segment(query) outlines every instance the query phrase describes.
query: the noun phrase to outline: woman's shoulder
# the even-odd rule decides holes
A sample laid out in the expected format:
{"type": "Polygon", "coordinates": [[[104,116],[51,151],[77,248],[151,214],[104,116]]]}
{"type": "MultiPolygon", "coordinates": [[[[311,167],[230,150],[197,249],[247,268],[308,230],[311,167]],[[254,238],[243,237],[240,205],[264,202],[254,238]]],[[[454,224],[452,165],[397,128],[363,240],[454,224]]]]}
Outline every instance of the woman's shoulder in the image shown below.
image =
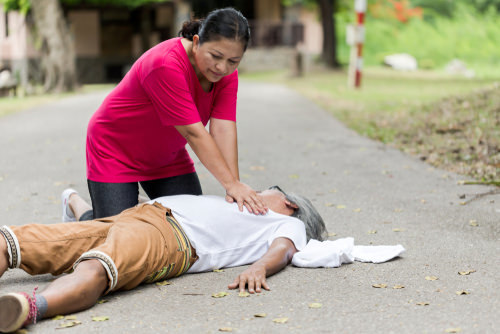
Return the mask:
{"type": "Polygon", "coordinates": [[[158,69],[163,69],[185,72],[186,62],[182,53],[185,52],[179,37],[173,38],[160,43],[149,50],[141,57],[141,65],[142,70],[148,73],[158,69]]]}

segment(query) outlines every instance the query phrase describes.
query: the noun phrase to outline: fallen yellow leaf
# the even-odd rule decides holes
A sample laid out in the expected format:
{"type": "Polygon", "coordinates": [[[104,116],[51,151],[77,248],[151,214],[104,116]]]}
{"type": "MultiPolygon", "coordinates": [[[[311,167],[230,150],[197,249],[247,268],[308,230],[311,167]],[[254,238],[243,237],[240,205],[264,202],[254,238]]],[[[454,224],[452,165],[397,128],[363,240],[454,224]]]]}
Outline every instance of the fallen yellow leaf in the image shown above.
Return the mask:
{"type": "Polygon", "coordinates": [[[309,308],[318,309],[316,308],[321,308],[322,306],[322,304],[320,303],[311,303],[307,306],[309,306],[309,308]]]}
{"type": "Polygon", "coordinates": [[[289,175],[289,178],[292,179],[298,179],[299,177],[300,176],[296,174],[293,174],[289,175]]]}
{"type": "Polygon", "coordinates": [[[400,228],[393,228],[392,231],[395,232],[399,232],[406,231],[404,229],[400,228]]]}
{"type": "Polygon", "coordinates": [[[347,207],[344,205],[337,205],[337,209],[344,209],[347,207]]]}
{"type": "Polygon", "coordinates": [[[110,319],[109,318],[108,316],[94,316],[93,318],[92,316],[92,321],[98,322],[102,321],[106,321],[110,319]]]}
{"type": "Polygon", "coordinates": [[[337,235],[337,233],[335,233],[331,232],[333,233],[328,233],[328,237],[338,236],[337,235]]]}
{"type": "Polygon", "coordinates": [[[222,269],[214,269],[213,272],[224,272],[224,270],[222,269]]]}
{"type": "Polygon", "coordinates": [[[273,319],[273,322],[278,323],[285,323],[289,320],[288,319],[287,317],[283,317],[281,318],[277,318],[273,319]]]}
{"type": "Polygon", "coordinates": [[[427,302],[417,302],[416,305],[423,306],[427,306],[430,304],[427,302]]]}
{"type": "Polygon", "coordinates": [[[373,284],[372,287],[377,288],[386,288],[387,286],[387,284],[373,284]]]}
{"type": "Polygon", "coordinates": [[[375,230],[372,230],[368,231],[368,234],[375,234],[378,232],[375,230]]]}
{"type": "Polygon", "coordinates": [[[267,314],[265,313],[258,313],[254,314],[254,317],[261,318],[263,318],[267,316],[267,314]]]}
{"type": "Polygon", "coordinates": [[[461,332],[461,328],[449,328],[444,331],[447,333],[457,333],[461,332]]]}
{"type": "Polygon", "coordinates": [[[461,205],[465,205],[468,204],[464,201],[458,203],[461,205]]]}
{"type": "Polygon", "coordinates": [[[56,316],[51,319],[51,320],[55,320],[55,321],[59,320],[64,319],[64,316],[62,315],[56,315],[56,316]]]}
{"type": "Polygon", "coordinates": [[[220,292],[212,294],[212,297],[217,298],[221,298],[226,296],[229,294],[226,292],[220,292]]]}
{"type": "Polygon", "coordinates": [[[459,295],[466,295],[470,294],[469,292],[465,290],[460,290],[462,291],[456,291],[456,294],[459,295]]]}
{"type": "Polygon", "coordinates": [[[250,295],[250,293],[245,291],[241,292],[239,292],[238,296],[241,297],[249,297],[250,295]]]}
{"type": "Polygon", "coordinates": [[[99,300],[97,303],[97,304],[101,304],[106,303],[109,301],[105,299],[101,299],[103,300],[99,300]]]}
{"type": "Polygon", "coordinates": [[[460,275],[470,275],[472,273],[476,272],[476,270],[470,270],[466,271],[461,271],[457,273],[460,275]]]}
{"type": "Polygon", "coordinates": [[[65,316],[64,319],[67,320],[77,320],[77,317],[74,315],[67,315],[69,316],[65,316]]]}
{"type": "Polygon", "coordinates": [[[223,332],[231,332],[234,330],[230,327],[223,327],[218,329],[220,330],[218,331],[223,332]]]}
{"type": "Polygon", "coordinates": [[[434,281],[439,279],[438,277],[434,276],[426,276],[425,279],[430,281],[434,281]]]}
{"type": "Polygon", "coordinates": [[[325,206],[328,207],[333,207],[334,205],[334,203],[325,203],[325,206]]]}
{"type": "Polygon", "coordinates": [[[171,283],[167,281],[163,281],[159,282],[156,282],[157,287],[158,286],[162,286],[171,285],[171,283]]]}
{"type": "Polygon", "coordinates": [[[73,327],[81,324],[81,322],[76,320],[72,321],[70,321],[62,323],[55,329],[59,329],[73,327]]]}
{"type": "Polygon", "coordinates": [[[395,285],[394,284],[393,289],[401,289],[406,288],[402,285],[395,285]]]}
{"type": "Polygon", "coordinates": [[[357,208],[352,211],[354,212],[361,212],[361,208],[357,208]]]}
{"type": "Polygon", "coordinates": [[[470,220],[469,223],[470,226],[474,226],[475,227],[479,226],[478,222],[476,221],[478,220],[470,220]]]}

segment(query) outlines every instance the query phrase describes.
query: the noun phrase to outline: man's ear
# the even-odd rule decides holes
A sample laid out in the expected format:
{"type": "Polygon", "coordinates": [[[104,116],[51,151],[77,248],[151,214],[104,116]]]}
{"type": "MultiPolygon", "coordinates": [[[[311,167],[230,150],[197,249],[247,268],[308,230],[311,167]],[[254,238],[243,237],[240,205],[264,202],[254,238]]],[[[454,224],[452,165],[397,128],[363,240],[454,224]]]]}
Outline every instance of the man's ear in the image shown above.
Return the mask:
{"type": "Polygon", "coordinates": [[[287,200],[285,200],[285,204],[286,204],[288,208],[294,209],[294,210],[299,208],[298,205],[297,205],[294,203],[287,200]]]}

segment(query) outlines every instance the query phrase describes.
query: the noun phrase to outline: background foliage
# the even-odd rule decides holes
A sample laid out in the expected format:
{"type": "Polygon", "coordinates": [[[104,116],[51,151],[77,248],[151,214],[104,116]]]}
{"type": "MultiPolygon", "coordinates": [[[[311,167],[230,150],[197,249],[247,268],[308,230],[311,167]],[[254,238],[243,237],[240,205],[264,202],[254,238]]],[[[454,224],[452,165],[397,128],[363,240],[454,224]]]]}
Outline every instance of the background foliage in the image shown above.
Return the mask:
{"type": "MultiPolygon", "coordinates": [[[[427,69],[441,69],[452,59],[457,58],[465,62],[468,67],[475,69],[478,75],[500,76],[500,70],[493,70],[500,67],[500,25],[498,21],[500,10],[500,0],[419,0],[405,1],[371,0],[369,4],[369,9],[365,23],[366,31],[366,38],[364,48],[364,63],[368,65],[380,65],[385,55],[396,53],[408,53],[416,57],[420,67],[427,69]],[[390,12],[394,10],[394,3],[406,3],[408,9],[415,9],[418,5],[422,10],[422,16],[412,16],[404,23],[395,16],[391,17],[390,12]],[[385,7],[388,15],[382,15],[374,10],[377,6],[385,7]]],[[[349,50],[345,42],[345,28],[347,23],[353,23],[354,17],[351,10],[336,13],[336,18],[338,25],[338,37],[341,42],[339,46],[339,57],[342,63],[348,63],[349,50]]]]}

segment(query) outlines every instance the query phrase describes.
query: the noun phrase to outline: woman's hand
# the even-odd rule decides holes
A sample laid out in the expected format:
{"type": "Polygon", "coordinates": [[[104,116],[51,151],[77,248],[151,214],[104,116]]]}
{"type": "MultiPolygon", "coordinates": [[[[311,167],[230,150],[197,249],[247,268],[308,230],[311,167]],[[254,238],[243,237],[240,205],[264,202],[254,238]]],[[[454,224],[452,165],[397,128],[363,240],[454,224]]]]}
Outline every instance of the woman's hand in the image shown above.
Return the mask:
{"type": "Polygon", "coordinates": [[[230,284],[228,286],[229,289],[236,289],[239,287],[239,292],[244,292],[247,285],[249,293],[260,293],[262,288],[266,290],[270,290],[270,288],[266,281],[266,270],[264,265],[254,264],[247,269],[243,272],[230,284]]]}
{"type": "Polygon", "coordinates": [[[240,211],[242,211],[244,205],[250,213],[256,214],[263,214],[267,213],[268,209],[260,198],[258,197],[256,192],[249,186],[239,181],[234,181],[226,190],[226,200],[232,204],[235,200],[237,203],[240,211]]]}

